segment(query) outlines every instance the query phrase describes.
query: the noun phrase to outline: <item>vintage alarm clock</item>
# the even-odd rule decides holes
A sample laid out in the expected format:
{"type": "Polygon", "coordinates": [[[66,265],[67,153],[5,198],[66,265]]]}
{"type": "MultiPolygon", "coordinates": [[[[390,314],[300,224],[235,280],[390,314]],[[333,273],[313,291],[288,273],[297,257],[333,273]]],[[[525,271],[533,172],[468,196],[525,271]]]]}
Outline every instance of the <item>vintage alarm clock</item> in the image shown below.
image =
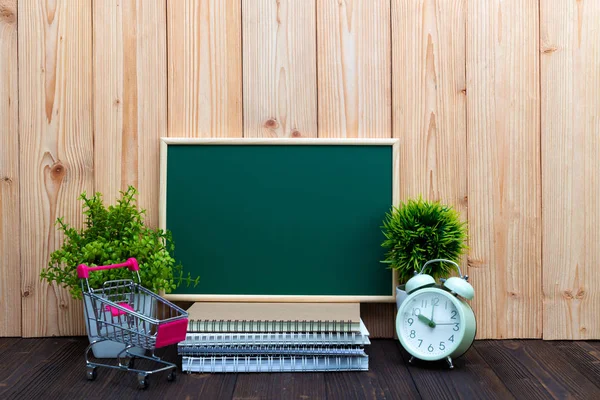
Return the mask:
{"type": "Polygon", "coordinates": [[[401,304],[397,314],[396,323],[397,335],[402,346],[411,356],[410,363],[416,358],[427,361],[447,360],[450,368],[453,368],[452,359],[463,355],[473,343],[476,332],[476,320],[473,312],[466,300],[471,300],[474,295],[474,289],[468,282],[468,276],[461,273],[460,267],[453,261],[442,259],[429,260],[406,284],[405,289],[408,296],[401,304]],[[437,285],[433,277],[424,273],[428,265],[435,262],[445,262],[453,264],[458,270],[460,276],[440,280],[443,285],[437,285]]]}

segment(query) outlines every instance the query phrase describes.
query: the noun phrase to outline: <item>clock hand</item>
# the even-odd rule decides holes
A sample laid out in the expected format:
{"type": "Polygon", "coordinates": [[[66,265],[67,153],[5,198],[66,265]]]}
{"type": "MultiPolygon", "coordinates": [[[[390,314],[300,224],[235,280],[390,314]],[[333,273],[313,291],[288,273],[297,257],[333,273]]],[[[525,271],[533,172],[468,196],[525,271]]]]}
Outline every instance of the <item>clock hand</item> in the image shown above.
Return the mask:
{"type": "Polygon", "coordinates": [[[433,321],[421,314],[420,315],[419,313],[418,318],[421,322],[423,322],[429,326],[429,327],[434,328],[436,325],[433,321]]]}

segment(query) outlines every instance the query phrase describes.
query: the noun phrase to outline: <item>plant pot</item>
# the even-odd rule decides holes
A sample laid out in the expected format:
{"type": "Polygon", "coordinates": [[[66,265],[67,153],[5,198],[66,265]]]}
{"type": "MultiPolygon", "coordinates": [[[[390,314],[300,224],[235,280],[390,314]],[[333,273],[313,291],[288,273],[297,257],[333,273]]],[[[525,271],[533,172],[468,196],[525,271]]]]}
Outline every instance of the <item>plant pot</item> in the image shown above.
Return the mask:
{"type": "Polygon", "coordinates": [[[405,285],[400,285],[396,287],[396,300],[397,310],[399,309],[402,303],[408,296],[407,292],[405,290],[405,285]]]}
{"type": "MultiPolygon", "coordinates": [[[[97,308],[102,308],[103,304],[96,300],[91,299],[90,296],[84,296],[84,315],[89,341],[101,340],[105,338],[106,331],[107,327],[100,327],[101,331],[99,333],[94,311],[97,308]]],[[[104,340],[92,346],[92,351],[95,358],[117,358],[119,354],[125,349],[126,344],[110,340],[104,340]]],[[[155,302],[152,297],[144,294],[136,294],[136,296],[144,296],[139,298],[143,307],[142,314],[149,316],[153,310],[157,309],[152,307],[155,302]]],[[[128,350],[130,354],[140,355],[144,355],[146,350],[140,347],[133,347],[128,350]]],[[[109,311],[104,311],[104,319],[110,321],[111,319],[109,311]]]]}

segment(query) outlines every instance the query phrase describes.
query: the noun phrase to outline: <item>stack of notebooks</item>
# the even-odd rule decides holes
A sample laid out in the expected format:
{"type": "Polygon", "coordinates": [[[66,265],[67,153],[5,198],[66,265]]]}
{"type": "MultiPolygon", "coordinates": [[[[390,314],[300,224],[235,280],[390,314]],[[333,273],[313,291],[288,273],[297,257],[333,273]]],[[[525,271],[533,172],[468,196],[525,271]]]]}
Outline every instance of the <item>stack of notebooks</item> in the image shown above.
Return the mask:
{"type": "Polygon", "coordinates": [[[188,310],[189,322],[186,340],[178,344],[178,352],[182,357],[182,370],[189,372],[288,372],[311,371],[355,371],[368,370],[368,357],[363,346],[370,344],[369,333],[360,317],[360,305],[356,303],[196,303],[188,310]]]}

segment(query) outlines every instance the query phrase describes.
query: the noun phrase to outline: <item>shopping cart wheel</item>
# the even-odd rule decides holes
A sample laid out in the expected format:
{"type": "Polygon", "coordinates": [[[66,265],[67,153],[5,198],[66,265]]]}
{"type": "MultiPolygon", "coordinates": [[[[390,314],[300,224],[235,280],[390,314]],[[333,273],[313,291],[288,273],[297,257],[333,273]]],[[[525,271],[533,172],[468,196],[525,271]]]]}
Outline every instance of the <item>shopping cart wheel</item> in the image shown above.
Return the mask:
{"type": "Polygon", "coordinates": [[[138,374],[138,389],[146,389],[148,386],[148,376],[147,376],[143,374],[138,374]]]}
{"type": "Polygon", "coordinates": [[[92,366],[88,366],[87,369],[86,373],[87,379],[88,380],[92,381],[96,379],[97,375],[97,368],[92,366]]]}
{"type": "Polygon", "coordinates": [[[170,383],[171,382],[175,381],[177,376],[175,370],[173,370],[168,374],[167,379],[170,383]]]}

